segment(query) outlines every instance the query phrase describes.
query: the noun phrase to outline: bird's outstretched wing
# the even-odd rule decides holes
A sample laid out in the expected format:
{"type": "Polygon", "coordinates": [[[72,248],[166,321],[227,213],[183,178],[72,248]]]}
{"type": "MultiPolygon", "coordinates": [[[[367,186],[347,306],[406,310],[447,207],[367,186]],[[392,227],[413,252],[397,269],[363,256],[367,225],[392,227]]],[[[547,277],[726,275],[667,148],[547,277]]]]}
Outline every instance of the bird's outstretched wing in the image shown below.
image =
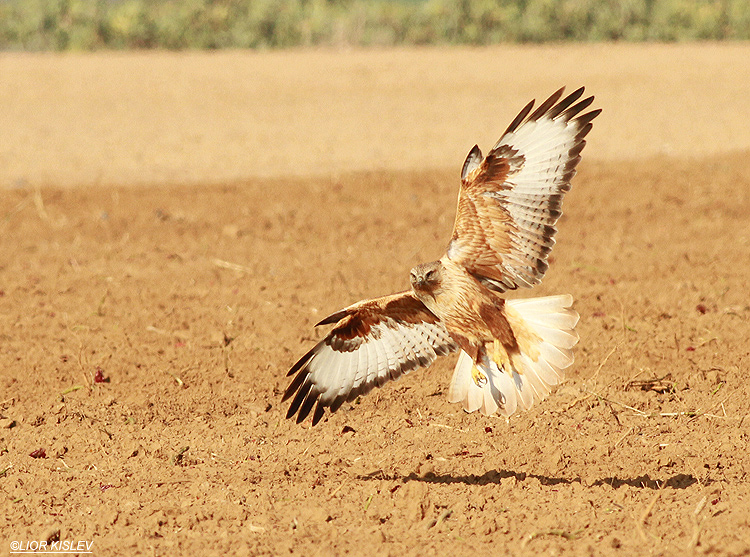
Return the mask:
{"type": "Polygon", "coordinates": [[[296,375],[284,394],[282,401],[294,396],[286,418],[297,414],[297,423],[303,421],[315,405],[313,426],[322,418],[326,406],[334,413],[342,404],[414,369],[428,366],[439,356],[455,351],[458,347],[439,319],[425,307],[423,303],[408,291],[393,295],[357,303],[326,318],[317,325],[336,324],[329,334],[306,354],[291,369],[287,375],[296,375]]]}
{"type": "Polygon", "coordinates": [[[533,100],[518,114],[485,159],[477,146],[472,149],[464,164],[455,225],[446,257],[461,265],[488,287],[498,292],[532,286],[541,280],[547,269],[547,257],[554,244],[555,225],[561,214],[562,198],[568,190],[593,120],[601,110],[582,112],[593,102],[593,96],[580,100],[585,89],[581,88],[561,100],[564,89],[559,90],[532,112],[533,100]]]}

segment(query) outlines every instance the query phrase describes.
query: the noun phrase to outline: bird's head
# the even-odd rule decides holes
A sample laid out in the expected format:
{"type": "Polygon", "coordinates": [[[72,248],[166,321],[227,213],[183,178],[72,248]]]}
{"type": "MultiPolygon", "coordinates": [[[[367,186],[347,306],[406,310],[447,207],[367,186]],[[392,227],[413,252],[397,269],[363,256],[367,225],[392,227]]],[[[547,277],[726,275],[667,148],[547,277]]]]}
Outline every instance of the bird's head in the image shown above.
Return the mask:
{"type": "Polygon", "coordinates": [[[433,262],[420,264],[413,268],[410,273],[410,280],[412,289],[414,293],[418,298],[422,299],[426,296],[430,296],[434,298],[436,294],[436,290],[440,288],[443,275],[443,265],[439,260],[433,262]]]}

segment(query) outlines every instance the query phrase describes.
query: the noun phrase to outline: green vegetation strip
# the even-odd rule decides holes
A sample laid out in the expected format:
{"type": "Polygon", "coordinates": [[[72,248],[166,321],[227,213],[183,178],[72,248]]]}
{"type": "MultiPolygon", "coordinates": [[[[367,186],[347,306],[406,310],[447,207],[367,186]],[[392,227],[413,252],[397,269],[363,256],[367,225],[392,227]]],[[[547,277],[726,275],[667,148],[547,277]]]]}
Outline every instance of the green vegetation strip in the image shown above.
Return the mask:
{"type": "Polygon", "coordinates": [[[750,39],[750,3],[746,0],[536,0],[110,0],[0,0],[0,49],[7,50],[190,49],[248,48],[279,48],[334,45],[363,46],[457,44],[481,45],[498,43],[580,41],[668,41],[750,39]]]}

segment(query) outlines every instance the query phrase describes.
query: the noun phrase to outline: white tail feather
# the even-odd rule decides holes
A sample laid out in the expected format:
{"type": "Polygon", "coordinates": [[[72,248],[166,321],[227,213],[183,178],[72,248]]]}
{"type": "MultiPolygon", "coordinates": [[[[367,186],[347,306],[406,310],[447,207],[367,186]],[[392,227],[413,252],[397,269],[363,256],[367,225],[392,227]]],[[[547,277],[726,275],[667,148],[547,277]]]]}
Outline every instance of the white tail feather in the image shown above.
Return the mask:
{"type": "Polygon", "coordinates": [[[564,380],[564,370],[574,362],[572,348],[578,341],[578,334],[573,330],[578,321],[579,316],[571,307],[573,300],[569,295],[505,301],[509,321],[517,337],[523,335],[522,330],[526,330],[527,345],[522,347],[522,354],[513,355],[510,362],[501,367],[483,350],[480,361],[477,365],[466,352],[461,351],[449,389],[448,398],[450,402],[460,402],[467,412],[479,411],[486,415],[501,414],[509,417],[518,409],[529,410],[534,403],[542,400],[551,392],[551,388],[564,380]]]}

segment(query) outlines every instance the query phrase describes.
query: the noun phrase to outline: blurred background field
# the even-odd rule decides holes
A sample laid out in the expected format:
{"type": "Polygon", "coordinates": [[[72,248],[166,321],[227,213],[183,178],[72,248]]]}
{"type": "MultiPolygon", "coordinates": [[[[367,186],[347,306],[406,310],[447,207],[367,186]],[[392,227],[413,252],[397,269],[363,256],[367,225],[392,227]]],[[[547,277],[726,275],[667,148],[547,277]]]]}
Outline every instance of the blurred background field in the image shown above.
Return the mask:
{"type": "Polygon", "coordinates": [[[371,46],[464,44],[481,45],[514,42],[746,40],[750,38],[750,2],[744,0],[355,0],[0,0],[0,49],[7,50],[188,49],[259,48],[283,48],[305,46],[371,46]]]}

